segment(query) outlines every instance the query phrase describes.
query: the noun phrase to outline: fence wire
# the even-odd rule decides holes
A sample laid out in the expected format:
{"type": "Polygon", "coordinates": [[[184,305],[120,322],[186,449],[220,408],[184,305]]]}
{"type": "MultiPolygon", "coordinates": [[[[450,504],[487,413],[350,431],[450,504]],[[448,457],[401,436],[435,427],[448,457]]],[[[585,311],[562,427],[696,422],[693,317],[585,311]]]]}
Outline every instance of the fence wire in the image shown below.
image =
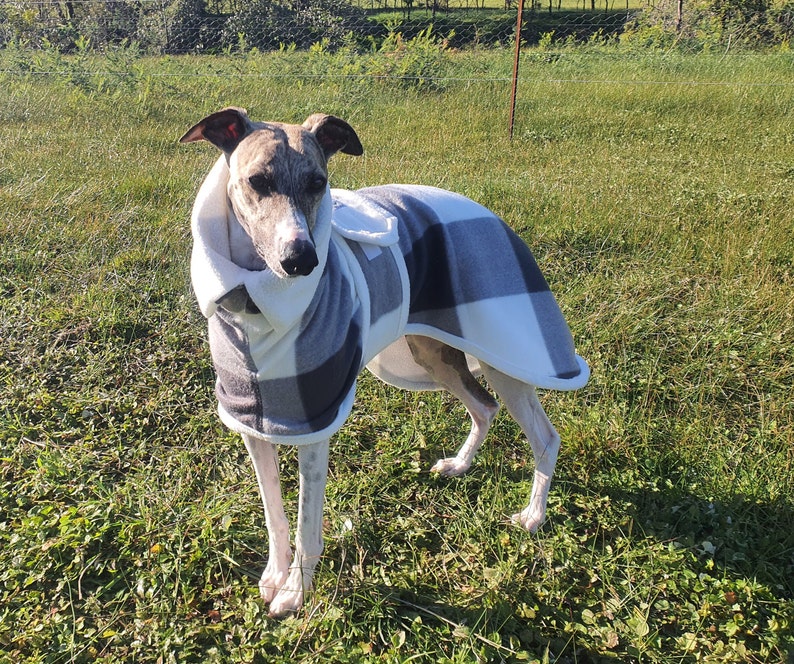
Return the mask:
{"type": "MultiPolygon", "coordinates": [[[[4,0],[0,2],[0,47],[11,45],[38,48],[54,48],[62,52],[88,49],[100,51],[131,44],[148,54],[212,53],[244,50],[307,49],[318,44],[327,49],[373,47],[397,31],[407,40],[431,30],[450,47],[507,45],[514,42],[516,18],[515,0],[280,0],[4,0]]],[[[794,34],[794,13],[789,6],[761,6],[756,0],[736,0],[734,5],[706,0],[534,0],[526,3],[521,38],[527,44],[550,42],[589,42],[631,37],[641,46],[704,49],[726,44],[735,48],[788,44],[794,34]]]]}

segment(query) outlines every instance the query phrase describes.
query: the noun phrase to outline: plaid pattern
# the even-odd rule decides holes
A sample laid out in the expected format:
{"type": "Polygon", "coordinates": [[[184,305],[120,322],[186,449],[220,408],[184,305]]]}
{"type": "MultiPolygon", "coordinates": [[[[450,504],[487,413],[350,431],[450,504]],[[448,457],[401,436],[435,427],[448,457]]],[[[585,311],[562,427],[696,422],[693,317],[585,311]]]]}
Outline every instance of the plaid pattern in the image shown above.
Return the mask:
{"type": "Polygon", "coordinates": [[[537,386],[554,389],[575,389],[585,384],[589,375],[585,363],[575,355],[573,340],[563,316],[529,248],[504,222],[479,204],[451,192],[421,186],[391,186],[360,190],[360,194],[399,219],[399,241],[411,284],[409,314],[405,333],[426,335],[439,339],[514,377],[537,386]]]}
{"type": "MultiPolygon", "coordinates": [[[[217,169],[218,182],[206,182],[194,208],[192,280],[203,312],[208,316],[209,340],[217,377],[216,391],[222,420],[232,429],[280,443],[297,444],[317,442],[338,431],[351,411],[357,374],[381,352],[386,371],[372,370],[377,375],[400,376],[406,367],[394,366],[387,349],[409,333],[435,337],[510,375],[540,387],[574,390],[587,382],[588,366],[575,354],[569,329],[529,249],[503,222],[486,209],[462,197],[433,188],[392,185],[339,194],[333,212],[318,220],[314,232],[321,264],[309,277],[272,281],[267,271],[252,274],[230,264],[228,247],[207,247],[207,237],[216,242],[221,206],[229,223],[230,208],[212,199],[225,194],[222,168],[217,169]],[[369,243],[366,224],[381,230],[385,219],[394,224],[397,234],[373,233],[369,243]],[[297,287],[293,298],[285,286],[313,278],[312,289],[297,287]],[[380,219],[367,220],[361,210],[370,207],[380,219]],[[299,315],[283,316],[279,308],[294,310],[299,302],[299,315]],[[362,208],[344,204],[358,198],[362,208]],[[205,217],[210,208],[215,215],[210,224],[205,217]],[[345,231],[352,219],[355,231],[345,231]]],[[[410,357],[398,360],[412,365],[410,357]]]]}
{"type": "Polygon", "coordinates": [[[389,327],[397,330],[402,304],[402,288],[393,251],[385,249],[372,264],[358,248],[350,248],[345,240],[334,240],[330,243],[325,269],[316,292],[298,325],[275,344],[269,342],[267,325],[263,330],[261,313],[232,313],[221,306],[209,320],[209,340],[218,379],[216,389],[222,419],[233,430],[263,437],[276,442],[294,444],[313,442],[326,437],[340,428],[352,408],[355,381],[364,364],[365,343],[373,336],[370,331],[386,320],[389,327]],[[357,261],[355,255],[364,261],[369,275],[378,277],[390,273],[399,277],[378,290],[379,297],[375,306],[370,306],[366,292],[362,298],[354,287],[357,279],[351,268],[357,261]]]}

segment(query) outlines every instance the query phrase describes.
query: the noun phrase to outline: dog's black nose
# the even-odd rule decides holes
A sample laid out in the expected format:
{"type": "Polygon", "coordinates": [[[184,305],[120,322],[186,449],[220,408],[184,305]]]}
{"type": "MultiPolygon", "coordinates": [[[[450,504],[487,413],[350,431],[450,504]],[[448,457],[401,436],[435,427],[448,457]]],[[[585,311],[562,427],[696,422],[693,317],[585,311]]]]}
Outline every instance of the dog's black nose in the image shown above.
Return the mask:
{"type": "Polygon", "coordinates": [[[316,252],[312,243],[308,241],[299,239],[288,243],[284,249],[280,263],[283,270],[290,276],[308,276],[319,263],[316,252]]]}

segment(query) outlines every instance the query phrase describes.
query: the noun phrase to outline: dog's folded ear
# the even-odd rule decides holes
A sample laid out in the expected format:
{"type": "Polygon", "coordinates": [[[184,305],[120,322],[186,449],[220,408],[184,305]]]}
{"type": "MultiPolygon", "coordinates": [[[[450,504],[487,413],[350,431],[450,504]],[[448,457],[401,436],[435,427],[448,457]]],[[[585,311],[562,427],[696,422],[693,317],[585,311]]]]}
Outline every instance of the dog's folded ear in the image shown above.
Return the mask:
{"type": "Polygon", "coordinates": [[[363,154],[363,147],[354,129],[346,122],[334,116],[318,113],[308,116],[302,126],[315,135],[327,158],[339,151],[351,155],[358,156],[363,154]]]}
{"type": "Polygon", "coordinates": [[[244,109],[235,107],[228,107],[206,117],[190,129],[179,140],[183,143],[205,140],[213,144],[228,155],[235,149],[240,142],[253,128],[253,124],[244,109]]]}

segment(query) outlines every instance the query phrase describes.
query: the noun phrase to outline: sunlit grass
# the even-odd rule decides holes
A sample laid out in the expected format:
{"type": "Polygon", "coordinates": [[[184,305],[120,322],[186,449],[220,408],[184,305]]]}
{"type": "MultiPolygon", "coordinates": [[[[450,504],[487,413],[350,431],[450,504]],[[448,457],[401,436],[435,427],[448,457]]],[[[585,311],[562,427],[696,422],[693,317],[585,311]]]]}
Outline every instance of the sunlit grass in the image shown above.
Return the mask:
{"type": "MultiPolygon", "coordinates": [[[[791,387],[794,377],[792,185],[794,181],[794,78],[790,54],[685,57],[562,49],[524,52],[514,141],[507,139],[510,53],[492,52],[431,58],[438,81],[418,91],[411,83],[345,77],[341,57],[325,54],[136,60],[130,77],[96,66],[92,78],[73,77],[68,59],[57,62],[59,75],[4,76],[1,106],[0,211],[0,650],[10,662],[251,661],[508,661],[785,661],[792,653],[794,516],[791,387]],[[435,459],[455,448],[467,429],[463,408],[443,395],[399,393],[364,375],[359,386],[359,406],[334,443],[326,509],[326,550],[306,612],[282,622],[270,621],[254,587],[268,551],[262,510],[244,448],[217,421],[205,329],[188,284],[189,212],[196,189],[216,156],[211,146],[178,146],[183,131],[206,113],[228,104],[245,106],[254,118],[300,121],[315,110],[337,113],[358,129],[366,154],[332,161],[332,184],[349,188],[396,181],[438,185],[466,193],[496,210],[528,240],[553,287],[594,378],[576,394],[545,393],[542,399],[564,442],[546,524],[536,536],[510,526],[508,516],[527,501],[532,471],[528,447],[511,421],[501,416],[470,473],[452,482],[427,473],[435,459]]],[[[284,449],[282,464],[288,507],[295,510],[295,453],[284,449]]]]}

